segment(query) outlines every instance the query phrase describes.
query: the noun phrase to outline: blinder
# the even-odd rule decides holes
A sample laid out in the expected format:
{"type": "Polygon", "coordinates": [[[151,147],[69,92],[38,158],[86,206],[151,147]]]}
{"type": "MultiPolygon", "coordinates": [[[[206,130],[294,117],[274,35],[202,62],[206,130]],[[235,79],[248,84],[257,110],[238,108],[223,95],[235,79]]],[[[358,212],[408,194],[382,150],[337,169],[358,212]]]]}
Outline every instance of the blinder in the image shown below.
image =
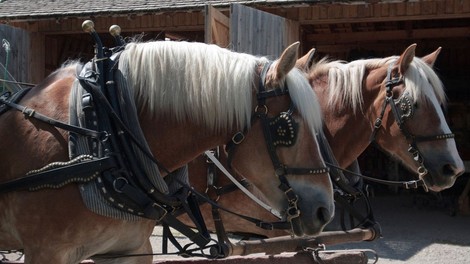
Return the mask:
{"type": "Polygon", "coordinates": [[[398,118],[403,122],[404,120],[412,118],[412,117],[414,113],[413,100],[407,91],[400,96],[400,98],[394,100],[394,103],[396,107],[397,113],[396,113],[398,118]]]}
{"type": "MultiPolygon", "coordinates": [[[[279,189],[283,191],[288,202],[288,206],[285,212],[286,221],[294,233],[297,227],[294,223],[299,220],[301,213],[298,203],[299,197],[297,196],[287,180],[287,175],[311,175],[329,173],[329,167],[313,168],[292,168],[282,163],[279,158],[275,150],[279,146],[289,147],[294,145],[297,139],[299,126],[292,116],[295,108],[292,104],[288,110],[274,117],[268,117],[268,109],[265,103],[266,99],[279,96],[289,95],[289,91],[288,87],[269,90],[265,89],[264,83],[266,75],[271,63],[264,65],[260,78],[259,89],[257,95],[258,104],[255,108],[252,120],[259,119],[261,123],[266,144],[274,169],[276,175],[280,182],[279,189]]],[[[234,140],[240,138],[245,138],[238,135],[242,132],[238,132],[226,146],[226,150],[228,153],[228,165],[230,166],[234,151],[234,146],[239,145],[242,140],[234,140]]]]}
{"type": "Polygon", "coordinates": [[[273,118],[266,118],[269,125],[269,129],[272,136],[272,143],[275,147],[280,146],[290,147],[295,144],[297,138],[298,130],[298,124],[292,116],[293,111],[292,107],[286,112],[282,112],[277,116],[273,118]]]}

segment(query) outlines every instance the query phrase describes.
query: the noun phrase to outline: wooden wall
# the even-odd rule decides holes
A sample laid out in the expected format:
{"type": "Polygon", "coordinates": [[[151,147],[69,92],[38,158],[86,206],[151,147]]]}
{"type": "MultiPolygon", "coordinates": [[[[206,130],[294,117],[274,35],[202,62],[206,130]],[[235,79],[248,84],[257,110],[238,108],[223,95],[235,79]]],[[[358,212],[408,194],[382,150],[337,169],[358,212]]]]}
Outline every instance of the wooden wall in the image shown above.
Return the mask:
{"type": "MultiPolygon", "coordinates": [[[[296,38],[301,41],[302,54],[315,46],[318,55],[327,54],[340,59],[349,59],[351,51],[360,52],[373,50],[379,57],[398,53],[413,41],[418,42],[418,52],[428,52],[439,46],[443,47],[442,57],[447,56],[442,68],[448,69],[458,62],[459,67],[453,67],[460,72],[448,71],[449,74],[470,76],[465,69],[469,68],[464,56],[446,53],[446,49],[457,49],[468,54],[461,43],[468,43],[470,35],[470,1],[452,0],[406,1],[383,1],[377,0],[342,4],[327,2],[317,2],[294,6],[250,6],[282,17],[296,24],[286,33],[292,34],[290,42],[296,38]],[[463,25],[458,24],[458,20],[464,20],[463,25]]],[[[31,32],[31,56],[32,80],[38,81],[61,63],[65,59],[83,54],[89,54],[91,50],[84,50],[89,43],[84,42],[91,40],[81,31],[81,24],[86,18],[74,18],[42,20],[22,22],[10,22],[12,26],[19,27],[31,32]]],[[[163,37],[161,36],[194,41],[204,41],[204,26],[205,22],[204,9],[185,12],[148,13],[107,16],[98,16],[93,18],[97,30],[105,38],[110,25],[119,24],[127,36],[145,33],[145,39],[163,37]]],[[[218,9],[228,16],[228,8],[218,9]]]]}
{"type": "MultiPolygon", "coordinates": [[[[29,62],[30,64],[29,47],[29,34],[24,30],[5,25],[0,25],[0,63],[6,66],[12,77],[18,81],[27,82],[29,81],[29,62]],[[8,65],[6,65],[6,59],[7,55],[3,41],[9,42],[10,50],[8,57],[8,65]]],[[[0,71],[0,78],[4,79],[4,72],[3,67],[0,71]]]]}
{"type": "Polygon", "coordinates": [[[279,57],[283,51],[289,44],[287,38],[289,30],[287,26],[287,19],[276,15],[274,15],[241,5],[233,5],[230,14],[230,32],[231,48],[236,51],[261,56],[268,56],[272,59],[279,57]]]}
{"type": "MultiPolygon", "coordinates": [[[[28,81],[37,83],[67,60],[72,59],[80,59],[87,60],[93,56],[93,43],[91,38],[88,34],[84,33],[81,27],[83,21],[91,18],[66,18],[68,19],[48,20],[43,20],[24,22],[11,22],[10,25],[26,30],[30,33],[31,41],[27,50],[31,50],[30,62],[31,74],[28,81]]],[[[95,24],[95,28],[102,38],[104,45],[109,46],[113,46],[113,41],[108,32],[110,26],[117,23],[122,29],[122,35],[128,37],[140,35],[143,40],[160,39],[166,37],[173,39],[204,42],[204,16],[202,10],[197,12],[173,12],[169,13],[153,14],[110,16],[96,17],[92,18],[95,24]]]]}

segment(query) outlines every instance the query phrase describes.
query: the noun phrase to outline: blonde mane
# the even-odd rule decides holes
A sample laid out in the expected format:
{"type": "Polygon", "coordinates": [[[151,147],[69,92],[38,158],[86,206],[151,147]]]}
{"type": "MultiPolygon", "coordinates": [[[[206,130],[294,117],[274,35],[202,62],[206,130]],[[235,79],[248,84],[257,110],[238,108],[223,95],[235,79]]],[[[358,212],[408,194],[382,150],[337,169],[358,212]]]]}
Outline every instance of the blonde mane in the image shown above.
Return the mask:
{"type": "MultiPolygon", "coordinates": [[[[328,74],[328,81],[329,85],[327,102],[330,107],[336,106],[351,107],[353,111],[362,110],[363,99],[362,94],[362,86],[365,75],[367,69],[372,69],[381,67],[386,64],[390,64],[398,59],[398,55],[380,59],[374,59],[358,60],[347,63],[343,61],[330,61],[326,58],[319,61],[310,71],[310,78],[315,78],[320,75],[328,74]]],[[[435,96],[439,103],[445,105],[446,101],[446,97],[442,83],[437,75],[431,67],[419,58],[415,57],[404,76],[406,90],[411,96],[415,102],[428,102],[426,96],[431,98],[435,96]]]]}
{"type": "MultiPolygon", "coordinates": [[[[212,45],[198,43],[163,41],[142,43],[130,43],[122,53],[119,60],[119,68],[127,80],[128,85],[133,91],[137,104],[138,111],[148,111],[155,115],[169,115],[179,121],[193,120],[215,131],[223,131],[230,130],[234,125],[238,128],[249,127],[252,113],[252,96],[256,83],[257,74],[256,70],[259,65],[263,65],[268,59],[260,58],[247,54],[234,52],[212,45]]],[[[292,100],[312,129],[321,127],[321,113],[313,91],[305,77],[299,70],[292,70],[286,78],[292,100]]]]}

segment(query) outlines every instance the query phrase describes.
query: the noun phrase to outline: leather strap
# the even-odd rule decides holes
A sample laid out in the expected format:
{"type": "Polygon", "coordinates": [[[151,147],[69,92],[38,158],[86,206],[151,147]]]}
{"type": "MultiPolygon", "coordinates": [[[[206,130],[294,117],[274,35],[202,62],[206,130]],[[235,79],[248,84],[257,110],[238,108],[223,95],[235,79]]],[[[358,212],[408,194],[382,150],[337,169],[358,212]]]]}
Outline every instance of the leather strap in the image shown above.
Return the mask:
{"type": "Polygon", "coordinates": [[[82,161],[79,163],[49,170],[24,177],[0,184],[0,193],[23,190],[35,190],[43,188],[59,188],[69,183],[82,183],[90,181],[98,176],[95,172],[100,172],[114,167],[115,163],[114,159],[110,157],[103,157],[105,158],[95,159],[87,161],[82,161]]]}

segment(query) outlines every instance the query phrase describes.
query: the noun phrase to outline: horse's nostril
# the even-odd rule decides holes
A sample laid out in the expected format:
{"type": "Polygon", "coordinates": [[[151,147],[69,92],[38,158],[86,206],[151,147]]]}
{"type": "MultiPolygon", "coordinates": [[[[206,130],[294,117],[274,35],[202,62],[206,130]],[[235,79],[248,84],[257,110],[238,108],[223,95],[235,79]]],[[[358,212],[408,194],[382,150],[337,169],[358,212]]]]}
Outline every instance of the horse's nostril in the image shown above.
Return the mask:
{"type": "Polygon", "coordinates": [[[447,164],[443,166],[443,175],[453,175],[454,173],[453,166],[449,165],[451,164],[447,164]]]}
{"type": "Polygon", "coordinates": [[[331,215],[328,209],[324,207],[320,207],[317,211],[317,217],[321,223],[325,224],[329,222],[331,218],[331,215]]]}
{"type": "Polygon", "coordinates": [[[463,172],[454,166],[450,164],[447,164],[443,166],[443,172],[442,170],[443,175],[454,176],[460,176],[463,172]]]}

